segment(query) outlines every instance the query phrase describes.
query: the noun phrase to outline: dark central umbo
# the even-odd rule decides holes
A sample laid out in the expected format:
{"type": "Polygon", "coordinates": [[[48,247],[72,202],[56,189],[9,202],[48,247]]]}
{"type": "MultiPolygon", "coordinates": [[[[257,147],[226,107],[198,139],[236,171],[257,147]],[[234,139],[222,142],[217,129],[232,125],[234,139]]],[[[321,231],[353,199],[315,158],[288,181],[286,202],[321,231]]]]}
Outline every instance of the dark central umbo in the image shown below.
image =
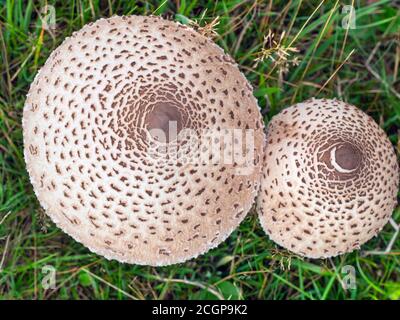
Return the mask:
{"type": "Polygon", "coordinates": [[[154,138],[161,142],[169,142],[174,140],[182,129],[184,120],[181,112],[179,108],[169,103],[163,102],[159,102],[153,106],[152,110],[150,111],[146,117],[145,123],[149,131],[154,138]]]}
{"type": "Polygon", "coordinates": [[[353,170],[357,168],[360,164],[361,160],[361,155],[360,151],[356,147],[351,144],[347,142],[337,147],[335,152],[336,162],[341,168],[348,170],[353,170]]]}

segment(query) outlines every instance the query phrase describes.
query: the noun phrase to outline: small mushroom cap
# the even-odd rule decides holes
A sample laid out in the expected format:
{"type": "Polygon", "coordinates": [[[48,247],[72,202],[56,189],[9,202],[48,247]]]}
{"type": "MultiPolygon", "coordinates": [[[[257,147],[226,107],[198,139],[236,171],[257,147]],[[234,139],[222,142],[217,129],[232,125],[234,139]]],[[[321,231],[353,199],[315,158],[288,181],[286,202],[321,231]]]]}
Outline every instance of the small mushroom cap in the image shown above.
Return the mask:
{"type": "Polygon", "coordinates": [[[399,173],[397,160],[393,147],[385,133],[369,116],[354,106],[337,100],[312,99],[283,110],[270,121],[267,132],[267,142],[262,182],[257,202],[260,223],[271,239],[285,248],[302,256],[313,258],[325,258],[352,251],[376,235],[388,221],[397,202],[396,198],[399,181],[399,173]]]}
{"type": "Polygon", "coordinates": [[[45,211],[60,228],[93,251],[108,258],[130,263],[152,265],[164,265],[182,262],[205,252],[221,243],[240,223],[252,205],[260,185],[263,149],[265,141],[261,116],[251,87],[232,59],[212,41],[183,25],[157,17],[115,17],[88,24],[68,38],[52,53],[32,84],[24,108],[23,123],[25,159],[35,193],[45,211]],[[253,148],[254,154],[249,170],[241,171],[241,163],[221,161],[196,161],[199,151],[193,151],[184,130],[191,130],[200,136],[208,130],[219,131],[231,129],[252,130],[254,134],[253,148]],[[163,147],[172,149],[171,155],[163,147]],[[169,130],[172,123],[176,130],[169,130]]]}

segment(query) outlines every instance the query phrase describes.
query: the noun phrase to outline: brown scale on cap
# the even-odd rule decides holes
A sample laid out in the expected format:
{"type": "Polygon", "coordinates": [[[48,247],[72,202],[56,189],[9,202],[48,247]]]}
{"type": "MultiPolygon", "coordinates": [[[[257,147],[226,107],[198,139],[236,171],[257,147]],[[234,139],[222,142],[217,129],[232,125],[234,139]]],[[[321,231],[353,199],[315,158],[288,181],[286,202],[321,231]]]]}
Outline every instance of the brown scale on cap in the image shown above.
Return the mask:
{"type": "Polygon", "coordinates": [[[261,188],[257,203],[260,221],[264,229],[270,238],[282,246],[300,255],[312,258],[330,257],[352,251],[376,235],[388,221],[397,202],[396,196],[398,191],[399,175],[397,159],[393,148],[385,133],[371,118],[356,107],[337,100],[313,99],[287,108],[272,119],[268,127],[266,155],[261,188]]]}
{"type": "Polygon", "coordinates": [[[51,55],[35,79],[29,92],[24,111],[24,138],[26,163],[36,195],[49,216],[66,232],[95,252],[123,262],[154,265],[163,265],[181,262],[205,252],[223,241],[242,220],[252,205],[260,184],[264,138],[262,120],[250,86],[231,58],[210,40],[185,26],[156,17],[129,16],[103,19],[87,25],[67,39],[51,55]],[[254,130],[254,149],[253,170],[247,174],[238,174],[239,163],[209,163],[180,161],[193,152],[184,129],[190,129],[201,135],[202,130],[210,129],[219,131],[231,128],[254,130]],[[170,142],[175,148],[176,160],[166,155],[162,142],[170,142]],[[170,134],[168,125],[171,121],[177,130],[170,134]]]}

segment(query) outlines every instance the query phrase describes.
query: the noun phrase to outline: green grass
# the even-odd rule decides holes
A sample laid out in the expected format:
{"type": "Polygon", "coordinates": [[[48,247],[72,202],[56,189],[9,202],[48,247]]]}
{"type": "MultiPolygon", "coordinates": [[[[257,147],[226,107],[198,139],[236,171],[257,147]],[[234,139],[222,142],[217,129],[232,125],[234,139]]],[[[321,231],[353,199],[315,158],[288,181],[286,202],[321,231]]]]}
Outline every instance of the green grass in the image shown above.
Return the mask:
{"type": "MultiPolygon", "coordinates": [[[[283,108],[311,97],[336,97],[358,106],[374,118],[388,134],[392,142],[399,151],[400,107],[400,84],[398,71],[400,63],[400,28],[399,5],[395,6],[393,1],[356,1],[356,29],[342,29],[343,5],[353,1],[324,1],[318,9],[318,1],[240,1],[236,0],[202,1],[150,1],[100,0],[49,1],[56,9],[56,28],[51,32],[42,29],[38,14],[45,1],[0,0],[0,15],[1,30],[0,45],[0,298],[7,299],[173,299],[219,298],[260,299],[400,299],[400,239],[396,240],[390,254],[364,255],[365,251],[385,249],[395,230],[388,224],[381,234],[363,246],[361,251],[326,260],[299,259],[280,249],[265,236],[254,213],[249,214],[240,227],[219,247],[196,259],[179,265],[157,268],[122,264],[104,259],[92,253],[56,228],[42,212],[34,195],[24,166],[21,125],[22,110],[26,94],[35,75],[51,52],[64,38],[90,21],[116,14],[158,14],[185,23],[194,18],[201,26],[219,16],[220,22],[216,29],[219,35],[215,41],[234,57],[253,86],[266,122],[283,108]],[[285,31],[282,45],[290,45],[299,49],[290,58],[298,57],[299,65],[289,65],[286,73],[270,59],[255,66],[256,53],[260,51],[269,28],[279,37],[285,31]],[[56,289],[43,290],[41,283],[43,278],[42,268],[47,265],[55,266],[57,273],[56,289]],[[341,269],[345,265],[354,266],[356,273],[356,289],[344,290],[339,279],[344,276],[341,269]]],[[[400,209],[396,208],[393,219],[400,222],[400,209]]]]}

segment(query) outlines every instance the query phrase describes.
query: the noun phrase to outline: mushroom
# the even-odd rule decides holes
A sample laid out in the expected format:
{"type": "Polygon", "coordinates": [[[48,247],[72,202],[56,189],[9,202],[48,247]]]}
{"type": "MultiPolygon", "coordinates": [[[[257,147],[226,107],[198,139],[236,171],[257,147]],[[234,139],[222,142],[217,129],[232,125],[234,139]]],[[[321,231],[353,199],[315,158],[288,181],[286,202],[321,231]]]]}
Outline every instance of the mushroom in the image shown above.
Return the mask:
{"type": "Polygon", "coordinates": [[[397,159],[391,143],[383,130],[366,114],[354,106],[337,100],[319,99],[312,99],[287,108],[271,119],[267,132],[267,144],[260,193],[257,200],[257,209],[262,227],[272,240],[287,249],[302,256],[313,258],[325,258],[353,251],[380,232],[389,219],[397,202],[396,198],[399,181],[399,173],[397,159]]]}
{"type": "MultiPolygon", "coordinates": [[[[25,161],[35,193],[41,205],[57,226],[95,253],[124,262],[157,266],[182,262],[205,252],[221,243],[241,222],[252,205],[260,185],[263,151],[265,140],[261,115],[249,84],[232,59],[210,40],[186,26],[154,16],[115,16],[88,24],[68,38],[52,53],[32,83],[24,108],[23,123],[25,161]],[[217,161],[214,153],[204,153],[197,142],[212,131],[211,137],[218,140],[219,134],[231,130],[251,131],[255,140],[245,148],[245,152],[254,156],[244,162],[224,160],[217,161]]],[[[239,138],[230,145],[243,146],[239,138]]]]}

